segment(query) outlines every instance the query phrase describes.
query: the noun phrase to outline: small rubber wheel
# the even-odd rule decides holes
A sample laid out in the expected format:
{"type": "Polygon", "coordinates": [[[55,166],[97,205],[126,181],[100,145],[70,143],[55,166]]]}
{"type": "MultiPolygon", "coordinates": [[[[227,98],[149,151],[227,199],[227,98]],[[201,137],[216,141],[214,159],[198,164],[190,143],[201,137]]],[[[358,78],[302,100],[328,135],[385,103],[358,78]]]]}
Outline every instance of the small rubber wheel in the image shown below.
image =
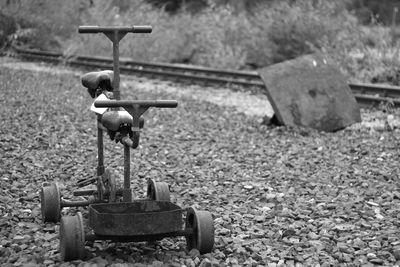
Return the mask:
{"type": "Polygon", "coordinates": [[[60,191],[59,187],[57,183],[53,183],[48,186],[42,187],[40,194],[41,200],[41,206],[42,218],[44,222],[59,222],[61,215],[61,198],[60,191]]]}
{"type": "Polygon", "coordinates": [[[80,259],[84,259],[85,253],[85,246],[84,248],[85,238],[82,215],[79,211],[76,216],[64,216],[61,218],[60,229],[60,252],[62,261],[68,261],[80,259]]]}
{"type": "Polygon", "coordinates": [[[210,212],[206,211],[199,211],[191,207],[187,211],[185,227],[187,229],[192,229],[192,235],[186,237],[187,244],[188,250],[196,249],[202,254],[209,253],[212,251],[214,243],[214,226],[212,216],[210,212]]]}
{"type": "Polygon", "coordinates": [[[170,193],[168,184],[164,182],[157,182],[153,179],[149,179],[148,181],[147,194],[148,199],[152,200],[161,201],[170,201],[170,193]]]}

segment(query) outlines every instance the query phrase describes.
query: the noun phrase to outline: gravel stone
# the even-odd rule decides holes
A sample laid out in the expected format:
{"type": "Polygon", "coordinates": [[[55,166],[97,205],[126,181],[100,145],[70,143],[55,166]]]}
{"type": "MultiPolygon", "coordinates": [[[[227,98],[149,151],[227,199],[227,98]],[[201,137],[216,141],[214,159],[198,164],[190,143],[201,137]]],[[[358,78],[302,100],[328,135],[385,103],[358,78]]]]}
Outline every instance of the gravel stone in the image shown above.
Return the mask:
{"type": "Polygon", "coordinates": [[[373,259],[368,260],[372,263],[377,264],[379,264],[380,265],[384,263],[385,262],[381,259],[377,258],[373,259]]]}
{"type": "Polygon", "coordinates": [[[367,256],[368,260],[373,259],[375,259],[377,257],[375,253],[368,253],[367,256]]]}
{"type": "Polygon", "coordinates": [[[381,244],[378,240],[374,240],[368,243],[368,244],[370,248],[376,249],[381,248],[381,244]]]}
{"type": "MultiPolygon", "coordinates": [[[[123,76],[121,89],[123,97],[129,99],[178,99],[178,109],[165,110],[151,109],[143,115],[146,121],[138,151],[132,152],[133,161],[131,186],[138,198],[145,197],[147,179],[160,179],[170,184],[172,201],[185,208],[191,206],[201,210],[208,210],[213,214],[216,237],[214,251],[206,255],[186,251],[185,238],[166,238],[151,245],[143,242],[127,243],[95,242],[87,246],[88,256],[84,261],[74,261],[63,266],[88,266],[98,260],[107,265],[148,266],[152,264],[198,266],[207,259],[215,266],[269,266],[313,266],[370,265],[379,264],[390,266],[400,260],[400,240],[398,234],[398,209],[400,202],[398,188],[400,128],[375,130],[372,123],[378,122],[384,125],[390,115],[392,120],[399,120],[400,110],[362,109],[362,122],[335,133],[325,133],[303,128],[267,126],[260,124],[266,97],[247,94],[229,94],[227,90],[200,86],[185,85],[123,76]]],[[[29,71],[24,64],[4,63],[5,58],[0,58],[2,95],[0,109],[0,202],[0,234],[3,238],[0,242],[0,266],[10,266],[33,262],[40,266],[45,262],[55,266],[63,265],[59,258],[58,224],[42,224],[39,193],[43,183],[59,182],[62,186],[62,196],[71,199],[78,180],[92,177],[96,164],[96,117],[88,110],[92,102],[80,84],[79,77],[81,73],[59,67],[29,63],[29,71]]],[[[105,136],[105,160],[119,182],[123,175],[121,146],[112,142],[105,136]]],[[[75,207],[61,211],[65,215],[75,214],[75,207]]],[[[82,210],[87,224],[87,211],[82,210]]]]}
{"type": "Polygon", "coordinates": [[[359,238],[355,238],[352,243],[352,244],[354,248],[358,248],[360,249],[365,247],[366,245],[364,241],[361,241],[363,240],[359,238]]]}
{"type": "Polygon", "coordinates": [[[396,260],[400,260],[400,248],[396,249],[394,249],[392,255],[393,253],[393,255],[396,260]]]}

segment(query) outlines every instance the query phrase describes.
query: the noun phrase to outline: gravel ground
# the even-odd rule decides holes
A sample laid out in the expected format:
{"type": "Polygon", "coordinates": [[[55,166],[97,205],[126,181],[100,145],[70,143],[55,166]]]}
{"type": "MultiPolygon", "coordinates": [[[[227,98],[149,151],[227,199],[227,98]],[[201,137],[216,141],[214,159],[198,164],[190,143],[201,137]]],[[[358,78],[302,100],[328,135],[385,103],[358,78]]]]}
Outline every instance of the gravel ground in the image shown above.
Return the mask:
{"type": "MultiPolygon", "coordinates": [[[[177,97],[185,97],[190,96],[190,98],[201,101],[205,101],[222,106],[233,107],[239,111],[249,116],[255,116],[264,119],[265,116],[271,118],[274,113],[272,106],[270,104],[266,95],[256,95],[238,91],[233,91],[223,86],[217,89],[212,87],[195,85],[187,86],[183,86],[185,90],[182,90],[182,85],[178,85],[170,82],[158,82],[154,80],[149,80],[145,78],[134,79],[130,76],[122,75],[121,84],[121,91],[124,92],[133,88],[140,91],[151,91],[155,93],[161,92],[167,92],[177,97]]],[[[63,67],[55,68],[46,64],[40,64],[16,61],[14,58],[0,58],[0,64],[5,68],[29,70],[37,72],[51,73],[61,75],[73,75],[77,77],[80,77],[82,73],[72,69],[63,67]]]]}
{"type": "MultiPolygon", "coordinates": [[[[397,119],[400,115],[398,110],[362,110],[363,122],[336,133],[325,133],[301,128],[264,126],[259,122],[266,113],[261,104],[254,112],[248,112],[252,104],[242,104],[243,95],[235,95],[240,99],[225,101],[210,101],[209,97],[218,92],[211,88],[189,87],[173,89],[178,85],[144,80],[123,82],[122,91],[127,98],[150,99],[178,99],[179,107],[174,110],[150,110],[144,115],[146,122],[139,149],[132,153],[132,185],[139,198],[144,196],[147,178],[152,178],[168,182],[171,186],[173,201],[184,207],[192,206],[212,212],[216,230],[215,247],[212,253],[200,256],[196,250],[185,251],[186,244],[183,238],[168,239],[155,243],[117,243],[97,242],[87,247],[88,255],[86,261],[60,262],[58,250],[58,224],[42,224],[38,193],[43,183],[57,181],[64,185],[63,193],[66,197],[70,196],[77,180],[92,177],[96,163],[95,116],[88,110],[92,100],[80,85],[78,73],[35,65],[2,61],[0,71],[0,191],[0,265],[5,266],[59,266],[333,266],[347,266],[400,265],[400,217],[399,156],[400,132],[397,119]]],[[[123,176],[121,146],[106,140],[106,162],[116,176],[123,176]]],[[[76,209],[64,209],[63,214],[74,214],[76,209]]],[[[257,100],[265,103],[265,97],[250,96],[257,100]]]]}

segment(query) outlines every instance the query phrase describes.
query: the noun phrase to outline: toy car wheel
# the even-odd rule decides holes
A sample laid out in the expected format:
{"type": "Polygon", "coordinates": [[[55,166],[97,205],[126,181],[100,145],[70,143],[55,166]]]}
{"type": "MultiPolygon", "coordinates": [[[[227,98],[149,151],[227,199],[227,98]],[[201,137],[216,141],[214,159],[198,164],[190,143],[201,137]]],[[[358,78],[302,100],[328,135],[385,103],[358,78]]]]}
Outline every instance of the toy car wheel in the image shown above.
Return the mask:
{"type": "Polygon", "coordinates": [[[147,194],[148,199],[152,200],[161,201],[170,201],[170,193],[168,184],[164,182],[157,182],[153,179],[149,179],[148,181],[147,194]]]}
{"type": "Polygon", "coordinates": [[[61,218],[60,229],[60,248],[61,260],[66,261],[81,259],[83,259],[85,255],[85,247],[84,249],[85,238],[82,215],[79,211],[76,216],[64,216],[61,218]]]}
{"type": "Polygon", "coordinates": [[[40,195],[41,201],[41,206],[42,218],[44,222],[59,222],[61,215],[61,198],[60,191],[59,187],[57,183],[53,183],[48,186],[46,186],[42,187],[40,195]]]}
{"type": "Polygon", "coordinates": [[[206,211],[199,211],[193,208],[189,208],[187,212],[186,218],[185,229],[192,229],[192,234],[186,237],[187,244],[188,250],[197,249],[201,254],[210,253],[212,250],[214,243],[214,226],[212,216],[210,212],[206,211]]]}

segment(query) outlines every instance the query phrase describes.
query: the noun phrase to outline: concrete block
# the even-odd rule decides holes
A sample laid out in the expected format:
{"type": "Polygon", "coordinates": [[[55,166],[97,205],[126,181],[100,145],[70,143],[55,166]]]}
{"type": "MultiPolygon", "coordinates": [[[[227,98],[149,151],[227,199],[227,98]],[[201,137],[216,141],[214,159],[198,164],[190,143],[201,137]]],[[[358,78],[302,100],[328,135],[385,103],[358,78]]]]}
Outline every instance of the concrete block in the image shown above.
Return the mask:
{"type": "Polygon", "coordinates": [[[287,61],[263,68],[258,71],[266,87],[266,93],[271,104],[274,110],[277,121],[283,125],[294,125],[314,128],[320,130],[330,132],[337,131],[361,120],[359,107],[349,87],[345,78],[340,72],[338,68],[324,56],[319,54],[313,54],[300,57],[296,59],[287,61]]]}

